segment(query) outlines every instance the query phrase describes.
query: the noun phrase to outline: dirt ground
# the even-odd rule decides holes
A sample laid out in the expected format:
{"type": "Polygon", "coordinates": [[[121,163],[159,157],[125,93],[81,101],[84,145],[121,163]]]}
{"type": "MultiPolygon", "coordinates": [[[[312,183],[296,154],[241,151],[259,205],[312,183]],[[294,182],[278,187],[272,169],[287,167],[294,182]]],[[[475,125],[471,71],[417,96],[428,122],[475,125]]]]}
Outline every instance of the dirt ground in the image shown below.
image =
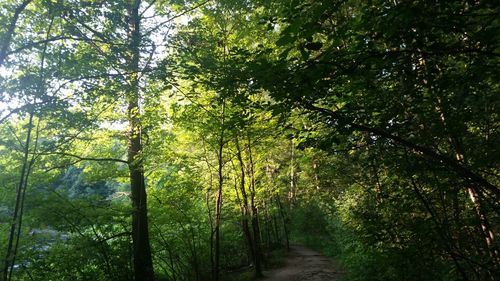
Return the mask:
{"type": "Polygon", "coordinates": [[[339,280],[343,273],[339,266],[331,259],[317,252],[300,245],[290,245],[290,251],[288,257],[287,255],[285,266],[274,270],[264,272],[265,278],[259,280],[261,281],[335,281],[339,280]]]}

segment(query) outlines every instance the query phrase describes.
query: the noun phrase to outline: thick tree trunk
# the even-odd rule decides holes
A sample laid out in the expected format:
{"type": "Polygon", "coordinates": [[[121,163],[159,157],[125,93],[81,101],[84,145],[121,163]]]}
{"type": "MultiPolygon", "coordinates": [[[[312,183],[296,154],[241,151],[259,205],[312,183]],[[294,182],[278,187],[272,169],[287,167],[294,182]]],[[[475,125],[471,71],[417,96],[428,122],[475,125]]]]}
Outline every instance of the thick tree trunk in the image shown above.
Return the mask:
{"type": "Polygon", "coordinates": [[[137,281],[150,281],[154,280],[154,275],[149,238],[148,220],[147,213],[147,200],[142,159],[142,137],[141,133],[142,129],[140,121],[139,92],[139,68],[140,52],[139,48],[141,39],[140,34],[140,18],[139,14],[140,0],[130,0],[128,13],[129,19],[128,25],[129,31],[129,49],[128,90],[127,94],[128,112],[129,131],[128,142],[128,158],[130,175],[131,193],[133,210],[132,217],[133,260],[135,279],[137,281]]]}

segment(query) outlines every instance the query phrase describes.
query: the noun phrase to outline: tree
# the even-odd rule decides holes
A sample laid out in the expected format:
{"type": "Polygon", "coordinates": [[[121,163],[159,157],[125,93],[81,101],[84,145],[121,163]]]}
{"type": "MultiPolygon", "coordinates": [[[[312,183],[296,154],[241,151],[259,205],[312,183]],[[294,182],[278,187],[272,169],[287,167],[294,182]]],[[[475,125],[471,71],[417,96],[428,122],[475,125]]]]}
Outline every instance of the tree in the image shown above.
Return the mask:
{"type": "MultiPolygon", "coordinates": [[[[494,211],[499,191],[494,169],[496,161],[491,158],[492,139],[498,139],[498,131],[490,126],[498,121],[496,115],[491,113],[495,107],[492,95],[498,91],[493,78],[497,73],[493,66],[498,56],[496,40],[490,34],[498,28],[492,2],[470,3],[466,1],[455,1],[444,3],[391,3],[350,1],[346,2],[288,1],[289,5],[263,4],[271,11],[278,9],[278,13],[270,12],[267,23],[278,27],[280,34],[275,47],[256,53],[253,76],[257,85],[267,90],[285,111],[291,109],[308,115],[312,124],[300,134],[304,146],[313,145],[332,152],[355,149],[361,146],[378,147],[387,153],[383,158],[393,162],[392,166],[409,158],[426,159],[426,167],[420,167],[428,172],[435,170],[446,171],[435,175],[448,183],[457,177],[461,179],[458,184],[469,193],[470,201],[477,214],[477,224],[485,242],[480,247],[488,250],[490,257],[487,271],[492,277],[494,264],[498,264],[498,250],[492,241],[496,231],[491,228],[488,217],[498,217],[494,211]],[[469,157],[460,157],[463,150],[469,157]]],[[[403,174],[403,180],[413,176],[403,174]]],[[[431,186],[437,183],[428,181],[431,186]]]]}
{"type": "MultiPolygon", "coordinates": [[[[85,3],[81,6],[70,3],[38,3],[42,14],[46,11],[53,18],[48,28],[35,20],[20,16],[31,1],[25,1],[16,8],[10,24],[4,35],[1,57],[2,63],[9,53],[15,52],[29,57],[31,48],[36,48],[40,45],[33,34],[28,33],[26,37],[34,40],[26,44],[21,41],[25,38],[13,38],[15,26],[25,24],[34,28],[47,29],[47,36],[43,39],[42,48],[51,51],[49,61],[53,63],[58,60],[58,65],[52,74],[59,87],[50,99],[63,99],[71,96],[64,93],[71,92],[81,94],[81,98],[76,98],[68,102],[73,108],[90,117],[92,127],[101,122],[99,113],[92,116],[100,105],[92,104],[97,99],[106,100],[105,111],[112,105],[116,109],[122,106],[115,101],[111,102],[110,97],[119,97],[120,101],[126,100],[128,109],[127,118],[130,126],[128,161],[114,158],[120,162],[128,162],[130,169],[130,179],[134,209],[133,216],[133,230],[134,258],[137,280],[150,280],[154,279],[148,237],[146,197],[142,161],[142,143],[140,115],[140,95],[139,80],[148,64],[140,65],[141,53],[146,49],[140,26],[144,13],[138,9],[148,10],[152,5],[141,5],[141,1],[115,1],[105,5],[108,10],[102,12],[100,3],[85,3]],[[123,31],[128,37],[123,40],[116,36],[123,31]],[[108,77],[117,77],[120,82],[102,79],[108,77]],[[66,44],[72,44],[73,50],[66,48],[66,44]],[[124,91],[117,91],[121,82],[124,91]],[[128,21],[120,21],[127,15],[128,21]],[[75,90],[74,85],[82,86],[75,90]],[[51,25],[58,26],[51,30],[51,25]],[[93,109],[86,113],[88,107],[93,109]],[[54,55],[53,50],[59,51],[54,55]]],[[[56,152],[71,158],[102,161],[101,157],[92,157],[56,152]]],[[[150,25],[144,33],[153,34],[159,27],[150,25]]],[[[168,27],[169,20],[161,24],[168,27]]]]}
{"type": "Polygon", "coordinates": [[[498,10],[494,1],[334,1],[294,0],[272,1],[247,0],[207,1],[18,1],[4,1],[0,6],[0,163],[0,219],[11,222],[1,226],[3,280],[114,280],[210,280],[239,279],[252,274],[259,278],[277,250],[295,240],[318,247],[344,261],[348,280],[496,280],[499,258],[498,237],[498,128],[498,10]]]}
{"type": "Polygon", "coordinates": [[[142,129],[140,121],[139,94],[139,68],[140,52],[139,48],[141,43],[140,25],[141,19],[139,15],[139,9],[141,5],[141,0],[129,2],[128,11],[128,34],[129,48],[127,56],[129,60],[127,70],[130,73],[127,80],[128,84],[128,89],[126,97],[128,105],[127,112],[127,116],[129,124],[129,133],[128,158],[130,173],[131,194],[133,207],[132,224],[135,280],[154,280],[154,276],[149,239],[149,231],[148,227],[146,191],[142,161],[141,157],[142,149],[142,129]]]}

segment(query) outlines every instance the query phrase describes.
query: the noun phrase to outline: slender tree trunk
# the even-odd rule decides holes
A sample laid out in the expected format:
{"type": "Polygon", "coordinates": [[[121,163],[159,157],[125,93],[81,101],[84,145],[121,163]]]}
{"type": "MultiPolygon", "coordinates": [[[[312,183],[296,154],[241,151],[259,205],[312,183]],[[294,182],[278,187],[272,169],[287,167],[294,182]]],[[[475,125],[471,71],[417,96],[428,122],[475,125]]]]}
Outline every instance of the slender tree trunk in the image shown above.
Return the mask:
{"type": "Polygon", "coordinates": [[[207,156],[208,152],[206,148],[206,142],[204,138],[203,139],[203,147],[205,154],[205,161],[207,165],[209,177],[209,188],[207,191],[205,195],[205,204],[206,204],[208,220],[210,228],[210,235],[209,239],[210,247],[210,264],[212,271],[213,275],[214,263],[214,221],[212,213],[212,209],[210,205],[211,193],[211,192],[213,188],[213,171],[212,166],[207,156]]]}
{"type": "Polygon", "coordinates": [[[192,265],[195,272],[195,280],[198,281],[199,281],[200,277],[199,259],[198,255],[198,251],[196,243],[196,237],[195,232],[192,226],[190,226],[191,239],[192,243],[192,265]]]}
{"type": "Polygon", "coordinates": [[[288,195],[288,199],[289,209],[292,209],[296,190],[296,184],[295,163],[295,149],[293,140],[292,138],[290,145],[290,189],[288,195]]]}
{"type": "Polygon", "coordinates": [[[316,159],[313,158],[312,163],[312,167],[314,182],[315,186],[317,190],[320,190],[320,181],[318,173],[318,165],[316,159]]]}
{"type": "MultiPolygon", "coordinates": [[[[272,222],[274,230],[275,238],[275,243],[274,247],[276,247],[281,244],[281,238],[280,236],[278,224],[276,215],[274,213],[272,216],[272,222]]],[[[271,202],[270,203],[271,205],[271,202]]]]}
{"type": "MultiPolygon", "coordinates": [[[[253,255],[251,254],[251,250],[250,243],[248,239],[250,232],[247,233],[245,227],[245,220],[244,216],[245,212],[244,209],[244,205],[241,198],[240,197],[240,192],[237,177],[234,177],[234,187],[236,198],[240,211],[240,221],[245,245],[247,249],[247,264],[252,265],[253,263],[253,255]]],[[[248,220],[246,224],[248,227],[248,220]]]]}
{"type": "Polygon", "coordinates": [[[289,237],[288,226],[287,228],[288,221],[287,217],[283,208],[283,205],[280,200],[278,194],[277,196],[276,194],[275,199],[277,203],[280,215],[282,220],[285,237],[286,247],[287,251],[291,250],[290,249],[289,237]]]}
{"type": "MultiPolygon", "coordinates": [[[[24,155],[20,181],[17,191],[14,215],[14,220],[9,237],[8,247],[5,261],[4,280],[11,280],[14,267],[16,260],[21,232],[24,209],[25,196],[30,173],[35,162],[38,142],[39,130],[39,119],[38,122],[35,137],[35,143],[30,161],[28,162],[29,147],[31,143],[31,136],[33,125],[34,112],[30,111],[29,116],[26,143],[25,141],[24,155]],[[18,231],[14,231],[16,227],[18,231]]],[[[39,77],[39,82],[37,92],[42,97],[45,93],[45,76],[44,72],[47,43],[45,43],[41,55],[39,77]]],[[[14,31],[15,23],[19,15],[31,1],[23,1],[23,3],[16,9],[14,18],[7,35],[9,41],[14,31]]],[[[48,38],[51,33],[54,17],[51,17],[49,26],[46,32],[46,38],[48,38]]],[[[2,52],[7,51],[9,42],[3,42],[7,45],[2,46],[2,52]]]]}
{"type": "MultiPolygon", "coordinates": [[[[479,190],[476,185],[472,181],[467,185],[466,189],[475,211],[479,219],[479,224],[485,240],[486,245],[493,262],[493,264],[497,266],[500,265],[500,255],[498,247],[495,244],[495,236],[483,207],[481,199],[479,190]]],[[[466,160],[463,152],[460,140],[457,136],[450,134],[450,138],[449,140],[454,149],[455,154],[455,158],[458,163],[465,164],[466,160]]],[[[440,116],[440,120],[446,130],[448,126],[446,117],[442,107],[442,101],[438,98],[436,102],[436,110],[440,116]]]]}
{"type": "Polygon", "coordinates": [[[256,194],[255,189],[256,188],[255,177],[254,164],[252,154],[251,143],[249,135],[248,138],[248,165],[251,182],[250,183],[250,201],[252,213],[252,225],[255,250],[254,248],[255,262],[255,273],[257,278],[263,276],[262,271],[262,261],[263,257],[262,253],[261,244],[260,227],[259,222],[258,209],[256,205],[255,198],[256,194]]]}
{"type": "Polygon", "coordinates": [[[427,211],[431,216],[431,220],[435,223],[437,229],[437,233],[441,239],[442,244],[444,245],[445,251],[449,254],[453,261],[459,273],[464,281],[469,280],[464,270],[460,264],[453,249],[452,242],[447,233],[446,228],[444,228],[436,215],[435,211],[431,207],[431,206],[420,191],[415,179],[411,178],[412,187],[417,197],[424,206],[427,211]]]}
{"type": "MultiPolygon", "coordinates": [[[[495,236],[483,207],[482,201],[480,197],[479,193],[477,189],[472,183],[467,186],[467,192],[472,203],[473,203],[474,209],[478,217],[481,230],[483,234],[487,248],[492,259],[494,265],[499,266],[500,264],[500,255],[498,247],[495,243],[495,236]]],[[[458,139],[454,138],[455,147],[456,153],[456,159],[461,162],[465,161],[464,153],[463,155],[460,144],[458,139]]]]}
{"type": "Polygon", "coordinates": [[[221,129],[219,138],[218,149],[218,187],[216,200],[215,219],[215,226],[214,233],[215,231],[214,254],[214,264],[212,270],[212,281],[218,281],[220,276],[220,227],[222,208],[223,182],[224,184],[223,167],[223,151],[224,147],[225,119],[225,99],[226,98],[222,97],[221,124],[221,129]]]}
{"type": "Polygon", "coordinates": [[[8,270],[13,268],[15,256],[13,249],[14,244],[16,240],[15,236],[18,232],[18,228],[20,228],[21,212],[21,207],[26,186],[25,182],[29,163],[28,159],[29,155],[29,148],[31,141],[31,135],[33,127],[33,112],[30,112],[25,143],[24,148],[23,163],[19,180],[19,184],[16,189],[16,199],[9,236],[5,258],[3,273],[3,280],[8,281],[12,273],[8,270]]]}
{"type": "Polygon", "coordinates": [[[215,233],[214,229],[214,225],[210,204],[210,193],[211,192],[207,191],[205,201],[207,209],[209,222],[210,228],[210,263],[212,271],[212,275],[213,274],[214,264],[215,264],[214,259],[214,233],[215,233]]]}
{"type": "Polygon", "coordinates": [[[264,219],[265,217],[264,223],[266,239],[266,246],[267,250],[271,249],[272,239],[271,234],[272,228],[271,221],[269,213],[268,206],[266,202],[265,201],[263,206],[264,210],[264,219]]]}
{"type": "MultiPolygon", "coordinates": [[[[271,216],[270,221],[272,232],[274,232],[274,242],[272,243],[272,247],[274,248],[280,245],[281,245],[282,240],[281,239],[280,233],[277,216],[276,215],[274,211],[269,215],[271,216]]],[[[266,172],[268,177],[270,181],[274,181],[273,180],[275,177],[276,170],[274,169],[268,164],[267,166],[266,164],[266,172]]],[[[266,188],[266,195],[268,206],[273,206],[273,192],[270,188],[266,188]]]]}
{"type": "MultiPolygon", "coordinates": [[[[215,223],[214,236],[215,234],[214,240],[215,238],[214,245],[214,262],[212,270],[213,277],[212,278],[213,281],[218,281],[220,273],[220,223],[221,219],[222,197],[222,181],[220,181],[216,200],[215,223]]],[[[222,180],[222,176],[220,175],[218,180],[222,180]]],[[[219,174],[223,174],[220,171],[219,174]]]]}
{"type": "Polygon", "coordinates": [[[139,9],[141,2],[140,0],[130,0],[128,11],[129,20],[128,25],[129,48],[128,85],[129,88],[127,93],[128,113],[129,131],[128,142],[128,158],[130,175],[131,193],[133,209],[132,220],[133,258],[135,281],[150,281],[154,280],[154,274],[150,247],[148,223],[147,210],[147,200],[142,159],[142,128],[140,120],[140,109],[139,104],[140,100],[139,87],[139,68],[140,52],[139,48],[141,39],[140,32],[140,20],[139,9]]]}
{"type": "MultiPolygon", "coordinates": [[[[248,197],[245,186],[245,173],[244,164],[242,156],[241,148],[239,144],[238,138],[236,137],[235,142],[237,150],[237,158],[239,163],[240,173],[240,183],[239,187],[242,197],[242,229],[248,249],[249,253],[249,257],[251,261],[255,264],[254,240],[252,238],[249,226],[249,222],[248,218],[250,217],[250,210],[248,202],[248,197]]],[[[257,276],[258,274],[256,271],[255,273],[257,276]]]]}
{"type": "Polygon", "coordinates": [[[370,164],[371,168],[372,168],[372,172],[375,179],[375,197],[377,206],[379,206],[382,202],[382,187],[381,183],[378,169],[374,159],[373,159],[370,164]]]}
{"type": "MultiPolygon", "coordinates": [[[[12,252],[12,259],[9,271],[9,276],[8,280],[12,280],[12,275],[17,256],[19,244],[21,233],[22,225],[24,210],[24,205],[29,178],[31,171],[36,159],[36,154],[38,145],[39,129],[40,131],[39,123],[39,119],[38,122],[35,136],[33,152],[30,160],[25,174],[24,185],[22,192],[19,214],[18,218],[18,222],[16,238],[14,245],[14,248],[12,252]]],[[[30,126],[32,126],[32,120],[30,120],[30,126]]]]}

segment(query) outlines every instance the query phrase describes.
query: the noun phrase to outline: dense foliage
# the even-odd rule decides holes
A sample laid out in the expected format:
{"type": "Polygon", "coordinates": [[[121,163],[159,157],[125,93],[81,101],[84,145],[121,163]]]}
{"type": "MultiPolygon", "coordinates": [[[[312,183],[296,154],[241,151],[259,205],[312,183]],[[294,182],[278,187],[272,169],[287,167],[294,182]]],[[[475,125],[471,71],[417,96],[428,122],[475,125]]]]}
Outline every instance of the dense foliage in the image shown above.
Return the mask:
{"type": "Polygon", "coordinates": [[[2,280],[249,280],[262,275],[293,242],[304,243],[338,259],[346,270],[345,280],[497,280],[500,276],[499,134],[500,21],[498,3],[489,0],[407,1],[226,0],[222,1],[122,1],[0,0],[0,263],[2,280]]]}

